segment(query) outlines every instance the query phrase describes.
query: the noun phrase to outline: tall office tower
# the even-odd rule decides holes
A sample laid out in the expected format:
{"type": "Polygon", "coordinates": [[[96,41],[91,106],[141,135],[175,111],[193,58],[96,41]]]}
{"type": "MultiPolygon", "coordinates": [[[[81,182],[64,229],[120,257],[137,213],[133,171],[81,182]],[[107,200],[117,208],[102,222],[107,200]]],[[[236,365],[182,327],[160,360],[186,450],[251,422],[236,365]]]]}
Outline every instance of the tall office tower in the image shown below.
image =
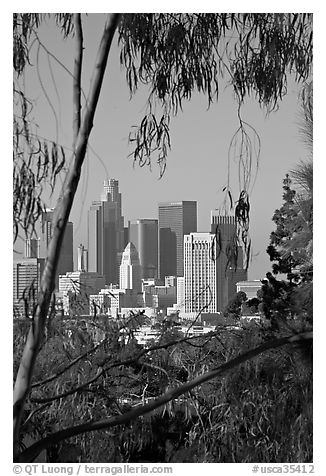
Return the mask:
{"type": "Polygon", "coordinates": [[[122,257],[120,268],[120,289],[132,289],[136,293],[141,292],[142,287],[141,282],[141,268],[139,260],[138,252],[133,243],[129,242],[124,251],[122,257]]]}
{"type": "Polygon", "coordinates": [[[87,272],[88,270],[88,250],[81,244],[80,244],[77,251],[77,271],[82,271],[87,272]]]}
{"type": "Polygon", "coordinates": [[[183,276],[183,245],[184,235],[197,231],[197,201],[182,201],[180,202],[173,202],[159,203],[159,278],[163,279],[167,276],[183,276]]]}
{"type": "Polygon", "coordinates": [[[27,238],[25,241],[25,251],[24,249],[25,258],[39,258],[40,256],[40,238],[27,238]]]}
{"type": "Polygon", "coordinates": [[[124,226],[124,218],[122,215],[122,205],[121,194],[119,191],[119,184],[118,180],[114,179],[111,179],[104,181],[103,191],[101,199],[102,203],[106,201],[110,203],[114,204],[115,213],[116,229],[116,238],[117,242],[118,252],[122,253],[125,247],[124,244],[125,235],[124,226]]]}
{"type": "MultiPolygon", "coordinates": [[[[60,254],[59,260],[56,273],[55,283],[56,289],[58,289],[59,279],[59,275],[64,274],[67,272],[73,272],[73,222],[67,222],[62,244],[60,254]]],[[[54,212],[53,210],[48,210],[42,214],[42,229],[41,252],[41,257],[46,257],[49,244],[53,234],[53,227],[52,223],[54,212]]]]}
{"type": "Polygon", "coordinates": [[[43,272],[45,260],[40,258],[28,258],[20,260],[14,260],[13,265],[13,295],[14,317],[25,317],[27,311],[28,317],[32,315],[33,309],[37,302],[37,300],[41,277],[43,272]]]}
{"type": "Polygon", "coordinates": [[[247,270],[243,268],[243,251],[240,245],[237,249],[237,262],[228,262],[227,252],[227,248],[235,238],[237,230],[235,218],[234,216],[222,215],[217,211],[211,211],[211,233],[216,236],[216,241],[218,244],[218,256],[216,257],[217,271],[217,294],[218,310],[223,311],[228,303],[229,299],[236,293],[236,283],[239,281],[247,281],[247,270]]]}
{"type": "Polygon", "coordinates": [[[218,278],[217,273],[217,262],[212,257],[212,253],[216,252],[216,241],[213,234],[207,233],[191,233],[184,237],[184,286],[185,312],[192,313],[214,313],[218,312],[217,283],[218,278]]]}
{"type": "Polygon", "coordinates": [[[138,252],[140,264],[142,268],[142,278],[146,279],[151,278],[157,278],[158,272],[158,221],[154,219],[139,219],[135,221],[129,221],[129,239],[134,245],[138,252]]]}
{"type": "Polygon", "coordinates": [[[121,195],[118,190],[118,181],[113,179],[104,182],[104,189],[100,201],[93,202],[88,213],[88,265],[89,271],[96,272],[105,276],[106,284],[117,284],[119,280],[119,267],[124,246],[124,219],[121,213],[121,195]]]}

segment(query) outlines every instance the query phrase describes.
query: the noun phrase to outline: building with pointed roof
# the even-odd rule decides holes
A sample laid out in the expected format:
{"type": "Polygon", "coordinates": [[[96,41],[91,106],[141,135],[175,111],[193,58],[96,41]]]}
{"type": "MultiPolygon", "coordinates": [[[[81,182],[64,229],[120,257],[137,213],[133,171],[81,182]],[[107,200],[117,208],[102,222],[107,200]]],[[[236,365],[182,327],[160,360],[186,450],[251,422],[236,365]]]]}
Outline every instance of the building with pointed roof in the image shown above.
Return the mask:
{"type": "Polygon", "coordinates": [[[136,293],[141,292],[141,269],[138,252],[136,248],[132,242],[129,242],[126,247],[122,255],[121,263],[120,268],[120,289],[132,289],[136,293]]]}

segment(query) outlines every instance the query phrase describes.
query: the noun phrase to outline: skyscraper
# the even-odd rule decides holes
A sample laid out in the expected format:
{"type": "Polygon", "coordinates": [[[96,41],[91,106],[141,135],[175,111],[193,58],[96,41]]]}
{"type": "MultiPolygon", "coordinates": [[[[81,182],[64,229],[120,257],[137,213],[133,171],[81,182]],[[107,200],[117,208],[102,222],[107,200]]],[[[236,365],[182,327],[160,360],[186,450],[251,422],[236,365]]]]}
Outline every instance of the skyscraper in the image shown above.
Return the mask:
{"type": "Polygon", "coordinates": [[[163,279],[167,276],[183,276],[183,245],[184,235],[197,231],[197,201],[182,201],[180,202],[171,202],[159,203],[159,278],[163,279]]]}
{"type": "Polygon", "coordinates": [[[40,238],[27,238],[25,241],[25,257],[28,258],[39,258],[40,256],[40,238]]]}
{"type": "MultiPolygon", "coordinates": [[[[67,272],[73,272],[73,223],[68,220],[66,227],[61,248],[59,260],[57,268],[56,276],[55,281],[56,289],[58,289],[59,279],[59,275],[64,274],[67,272]]],[[[40,252],[42,257],[46,257],[49,244],[53,234],[53,227],[52,223],[54,211],[52,210],[48,210],[42,214],[42,237],[40,245],[40,252]]]]}
{"type": "Polygon", "coordinates": [[[40,282],[44,267],[45,259],[37,258],[28,258],[20,260],[14,260],[13,265],[13,295],[14,317],[29,317],[33,313],[33,308],[36,304],[40,286],[40,282]],[[27,311],[28,316],[25,315],[27,311]]]}
{"type": "Polygon", "coordinates": [[[147,279],[150,278],[157,278],[158,274],[158,221],[154,219],[139,219],[135,221],[129,221],[129,239],[134,245],[138,252],[140,264],[142,269],[142,277],[147,279]]]}
{"type": "Polygon", "coordinates": [[[241,247],[236,245],[232,246],[237,246],[237,254],[233,253],[234,258],[230,261],[228,257],[228,250],[233,243],[235,243],[237,229],[235,217],[227,215],[222,215],[217,211],[215,210],[211,212],[211,233],[214,234],[217,245],[216,266],[217,264],[217,296],[218,310],[223,311],[232,295],[236,293],[236,283],[239,281],[243,281],[247,280],[247,270],[243,268],[243,251],[241,247]]]}
{"type": "Polygon", "coordinates": [[[87,272],[88,270],[88,251],[81,243],[78,248],[77,255],[77,271],[82,271],[87,272]]]}
{"type": "Polygon", "coordinates": [[[124,246],[124,219],[121,213],[121,195],[118,188],[118,181],[113,179],[104,182],[104,188],[101,196],[101,200],[93,202],[88,213],[88,265],[89,271],[96,272],[105,276],[106,284],[117,284],[119,280],[119,267],[124,246]]]}
{"type": "Polygon", "coordinates": [[[218,278],[217,273],[217,263],[212,257],[216,250],[216,241],[213,234],[207,233],[191,233],[184,237],[184,285],[185,313],[191,313],[206,312],[214,313],[218,312],[217,282],[218,278]]]}
{"type": "Polygon", "coordinates": [[[136,293],[141,291],[141,268],[138,253],[133,243],[129,242],[124,251],[122,257],[120,268],[120,289],[132,289],[136,293]]]}

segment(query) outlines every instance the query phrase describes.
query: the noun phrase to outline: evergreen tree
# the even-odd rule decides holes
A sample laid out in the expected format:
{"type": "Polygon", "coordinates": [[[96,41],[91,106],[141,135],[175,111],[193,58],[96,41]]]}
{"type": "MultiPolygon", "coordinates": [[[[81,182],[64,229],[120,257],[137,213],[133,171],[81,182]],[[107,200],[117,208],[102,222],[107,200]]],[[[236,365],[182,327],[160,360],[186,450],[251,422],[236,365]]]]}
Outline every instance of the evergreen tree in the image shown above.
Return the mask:
{"type": "Polygon", "coordinates": [[[224,315],[227,317],[231,317],[235,319],[239,319],[241,315],[242,304],[247,300],[247,296],[245,292],[241,291],[235,294],[229,301],[224,311],[224,315]]]}
{"type": "Polygon", "coordinates": [[[274,262],[272,268],[274,275],[280,274],[287,274],[287,278],[290,282],[298,280],[298,277],[294,275],[293,270],[297,263],[292,253],[287,253],[286,251],[287,245],[291,240],[293,233],[293,221],[296,217],[295,200],[296,191],[291,188],[291,180],[289,174],[288,173],[283,181],[283,198],[284,202],[280,209],[276,210],[273,216],[273,220],[276,225],[276,229],[270,235],[270,244],[267,249],[267,252],[270,257],[270,261],[274,262]]]}

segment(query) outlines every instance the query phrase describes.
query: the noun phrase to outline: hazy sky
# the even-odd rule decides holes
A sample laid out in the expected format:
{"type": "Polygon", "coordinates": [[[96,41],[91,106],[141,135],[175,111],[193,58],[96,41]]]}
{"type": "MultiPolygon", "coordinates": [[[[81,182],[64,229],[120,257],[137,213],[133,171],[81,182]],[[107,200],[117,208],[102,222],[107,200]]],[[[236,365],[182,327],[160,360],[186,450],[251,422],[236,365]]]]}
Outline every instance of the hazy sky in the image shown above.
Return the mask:
{"type": "MultiPolygon", "coordinates": [[[[238,126],[236,105],[230,88],[220,88],[219,102],[208,109],[206,98],[197,94],[184,106],[184,112],[172,120],[171,127],[172,148],[168,158],[166,173],[159,181],[159,168],[154,162],[151,171],[146,167],[133,166],[132,158],[127,158],[132,149],[128,142],[128,135],[132,125],[139,124],[146,105],[146,88],[142,88],[131,101],[126,84],[124,73],[119,64],[119,54],[115,37],[101,94],[90,142],[101,161],[90,150],[87,158],[70,219],[74,222],[74,248],[81,243],[87,246],[87,212],[92,201],[100,198],[103,182],[107,177],[119,180],[125,224],[131,219],[144,218],[158,218],[158,201],[196,200],[198,204],[198,231],[210,231],[210,211],[221,206],[224,196],[221,190],[226,185],[228,152],[231,139],[238,126]]],[[[298,129],[299,113],[298,86],[291,82],[288,86],[288,94],[280,105],[279,110],[268,115],[251,99],[243,109],[243,119],[256,129],[261,141],[261,150],[258,175],[251,197],[251,222],[250,231],[253,249],[253,258],[249,271],[249,278],[256,279],[262,278],[270,268],[269,258],[265,251],[274,225],[271,219],[275,209],[282,205],[282,181],[286,173],[306,156],[305,146],[301,141],[298,129]]],[[[71,147],[72,127],[72,80],[68,73],[41,49],[36,57],[37,50],[35,45],[33,67],[27,69],[24,80],[27,94],[35,99],[34,117],[39,126],[39,135],[51,139],[56,139],[67,147],[71,147]],[[51,103],[51,107],[44,95],[44,89],[51,103]],[[57,112],[55,117],[52,108],[57,112]]],[[[99,39],[103,29],[104,15],[92,14],[83,17],[85,48],[84,53],[83,88],[87,94],[99,39]]],[[[54,26],[49,22],[40,29],[40,40],[71,72],[73,61],[74,42],[70,39],[63,40],[54,26]]],[[[233,164],[233,178],[231,182],[234,196],[238,194],[237,167],[233,164]]],[[[49,205],[55,206],[55,200],[49,205]]]]}

